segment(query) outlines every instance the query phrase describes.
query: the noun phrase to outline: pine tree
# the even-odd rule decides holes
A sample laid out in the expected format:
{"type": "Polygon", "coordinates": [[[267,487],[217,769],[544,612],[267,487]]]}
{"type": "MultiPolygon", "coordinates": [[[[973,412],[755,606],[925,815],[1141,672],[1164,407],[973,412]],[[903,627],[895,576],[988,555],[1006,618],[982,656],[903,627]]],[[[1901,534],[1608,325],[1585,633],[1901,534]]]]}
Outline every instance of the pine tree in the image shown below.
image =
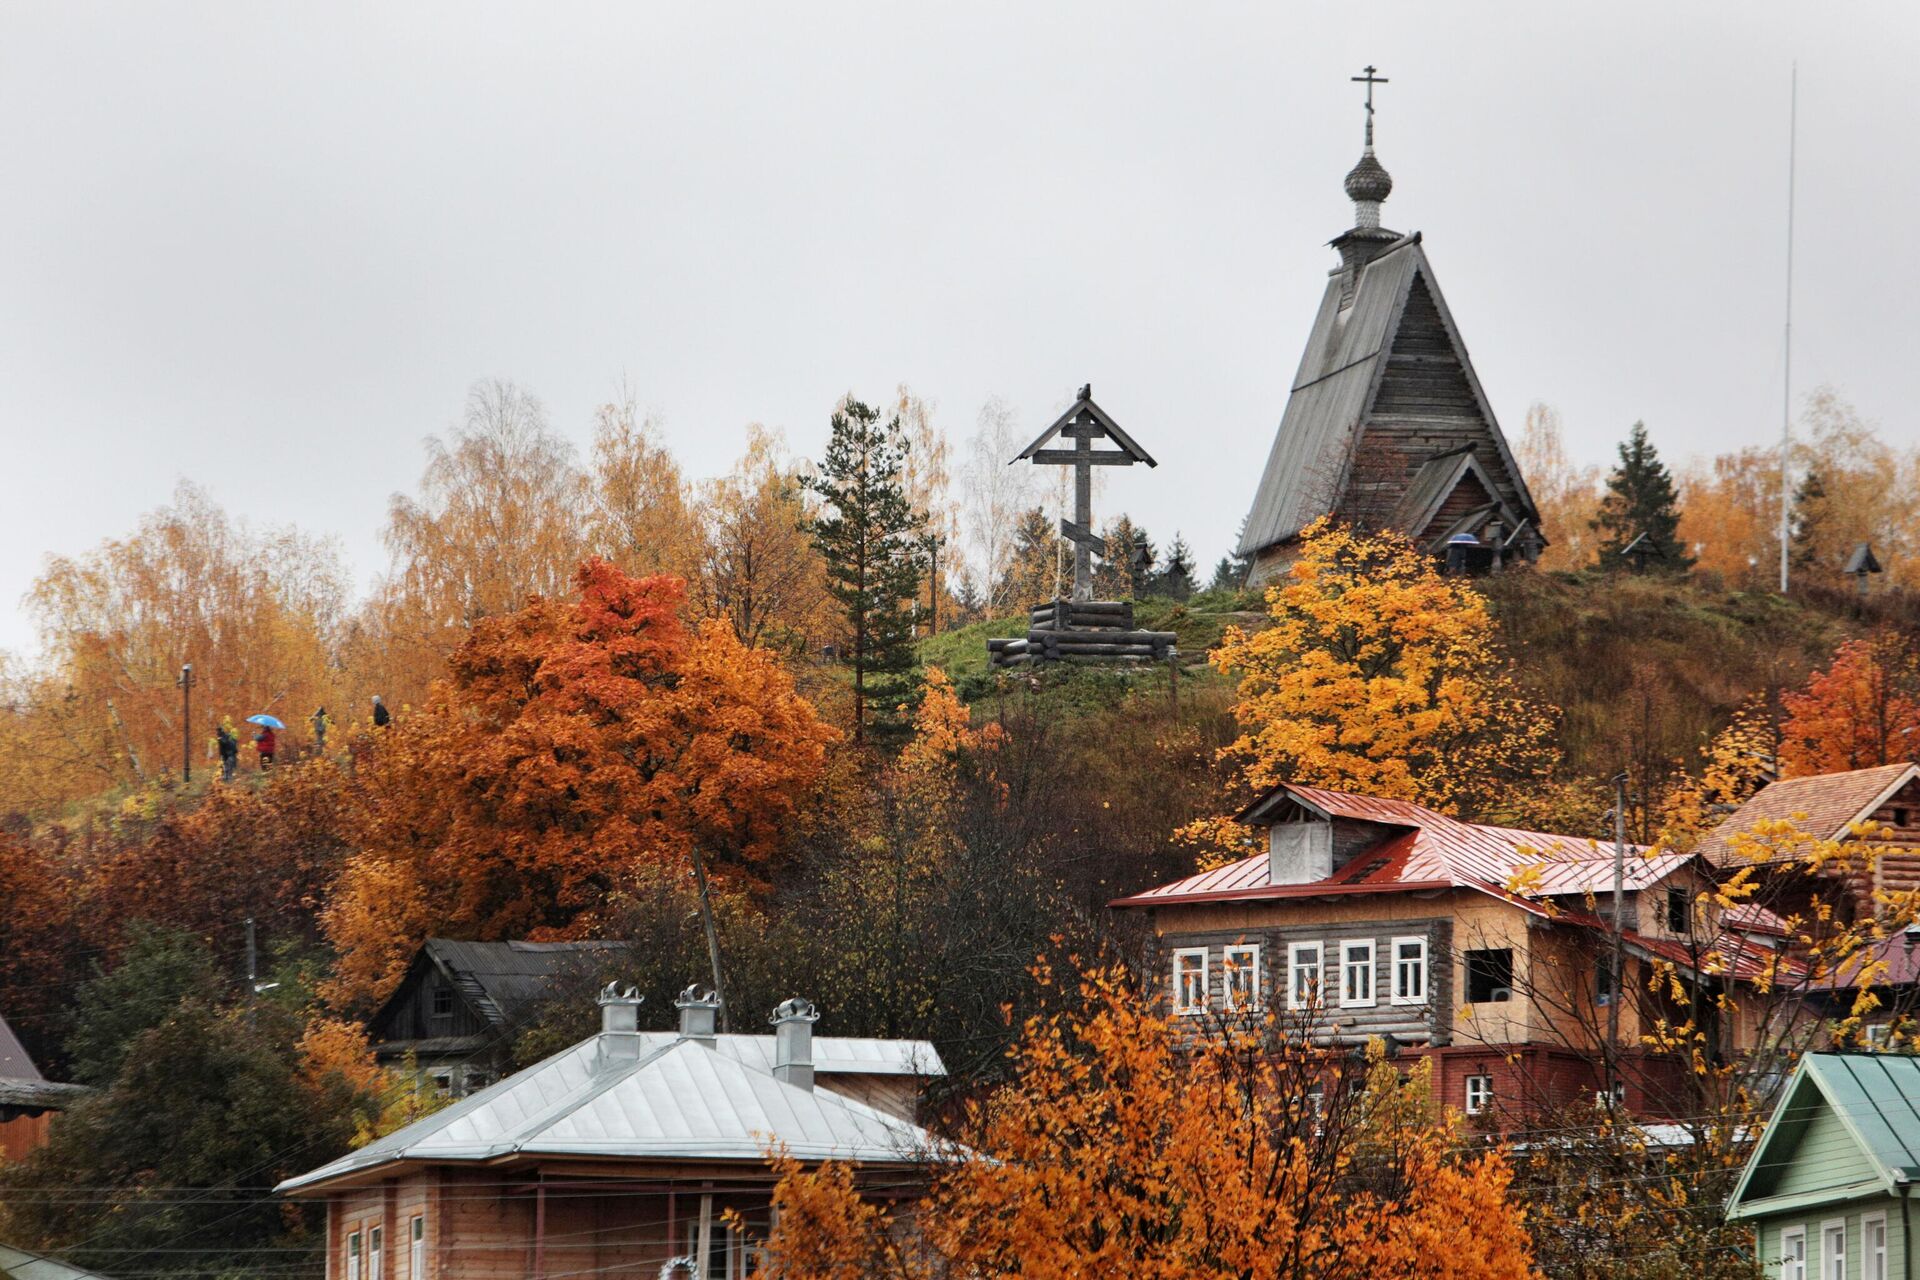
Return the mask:
{"type": "Polygon", "coordinates": [[[1681,513],[1671,475],[1651,444],[1644,423],[1636,421],[1628,439],[1618,449],[1619,461],[1607,480],[1608,491],[1591,526],[1601,535],[1600,562],[1609,567],[1625,564],[1621,553],[1637,539],[1645,535],[1652,549],[1654,563],[1671,570],[1684,570],[1694,562],[1676,535],[1681,513]]]}
{"type": "Polygon", "coordinates": [[[1155,576],[1151,590],[1153,594],[1183,601],[1190,597],[1194,589],[1195,564],[1191,548],[1177,531],[1176,536],[1166,555],[1163,566],[1155,576]]]}
{"type": "Polygon", "coordinates": [[[1830,503],[1821,472],[1816,468],[1808,471],[1797,488],[1793,500],[1790,549],[1791,566],[1798,575],[1835,569],[1829,546],[1830,503]]]}
{"type": "Polygon", "coordinates": [[[865,743],[870,735],[892,738],[904,727],[898,709],[909,700],[915,671],[913,610],[924,576],[924,518],[916,513],[906,494],[903,473],[908,446],[897,417],[883,423],[877,410],[852,399],[832,417],[830,441],[821,467],[803,483],[825,506],[805,526],[827,565],[828,589],[843,611],[846,641],[839,658],[853,670],[854,742],[865,743]]]}

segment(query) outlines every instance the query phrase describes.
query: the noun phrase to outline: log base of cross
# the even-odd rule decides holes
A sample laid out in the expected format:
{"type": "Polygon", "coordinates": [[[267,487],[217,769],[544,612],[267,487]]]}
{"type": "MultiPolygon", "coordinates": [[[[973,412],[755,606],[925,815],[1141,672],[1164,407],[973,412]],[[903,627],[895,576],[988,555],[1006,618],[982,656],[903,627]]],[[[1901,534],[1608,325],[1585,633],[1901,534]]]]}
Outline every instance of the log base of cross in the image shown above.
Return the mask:
{"type": "Polygon", "coordinates": [[[990,638],[987,642],[990,665],[1001,668],[1057,662],[1085,664],[1166,662],[1177,657],[1176,633],[1135,629],[1131,602],[1079,601],[1063,598],[1037,604],[1030,612],[1030,628],[1025,638],[990,638]]]}

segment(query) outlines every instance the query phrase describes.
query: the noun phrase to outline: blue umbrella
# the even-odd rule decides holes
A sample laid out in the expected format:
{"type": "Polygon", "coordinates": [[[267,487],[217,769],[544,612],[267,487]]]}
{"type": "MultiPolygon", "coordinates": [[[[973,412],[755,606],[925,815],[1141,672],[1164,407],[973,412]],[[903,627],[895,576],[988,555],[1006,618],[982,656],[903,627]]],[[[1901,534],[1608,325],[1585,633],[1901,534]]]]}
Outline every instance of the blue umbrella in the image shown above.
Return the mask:
{"type": "Polygon", "coordinates": [[[277,718],[271,715],[262,713],[247,717],[247,722],[264,727],[283,731],[287,726],[277,718]]]}

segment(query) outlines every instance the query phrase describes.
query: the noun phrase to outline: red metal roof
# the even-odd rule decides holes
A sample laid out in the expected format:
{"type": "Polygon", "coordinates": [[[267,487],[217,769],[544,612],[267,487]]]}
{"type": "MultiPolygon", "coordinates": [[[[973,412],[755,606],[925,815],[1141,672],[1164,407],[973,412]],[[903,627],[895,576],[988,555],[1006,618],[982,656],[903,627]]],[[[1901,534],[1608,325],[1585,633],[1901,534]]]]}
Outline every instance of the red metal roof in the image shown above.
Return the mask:
{"type": "MultiPolygon", "coordinates": [[[[1613,849],[1588,839],[1466,822],[1414,803],[1289,784],[1283,792],[1303,804],[1328,815],[1408,829],[1354,858],[1325,880],[1302,885],[1269,885],[1266,852],[1113,902],[1115,906],[1153,906],[1200,902],[1324,896],[1365,892],[1467,888],[1489,893],[1545,915],[1545,904],[1529,900],[1612,890],[1613,849]]],[[[1641,846],[1630,844],[1625,888],[1644,889],[1688,863],[1690,855],[1666,853],[1652,856],[1641,846]]]]}

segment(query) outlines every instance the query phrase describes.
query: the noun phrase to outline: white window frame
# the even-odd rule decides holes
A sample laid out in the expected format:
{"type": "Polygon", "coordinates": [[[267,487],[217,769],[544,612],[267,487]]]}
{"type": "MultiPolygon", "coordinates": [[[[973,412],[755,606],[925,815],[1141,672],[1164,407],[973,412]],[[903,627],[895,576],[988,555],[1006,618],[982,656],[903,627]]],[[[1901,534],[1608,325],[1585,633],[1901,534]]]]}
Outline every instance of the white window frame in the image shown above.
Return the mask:
{"type": "Polygon", "coordinates": [[[1172,977],[1174,1011],[1180,1015],[1197,1015],[1206,1012],[1208,1005],[1209,985],[1208,968],[1209,950],[1205,947],[1175,949],[1173,954],[1172,977]],[[1198,958],[1199,991],[1200,995],[1199,1003],[1191,1005],[1185,1002],[1183,977],[1191,970],[1186,967],[1186,962],[1198,958]]]}
{"type": "Polygon", "coordinates": [[[346,1280],[361,1280],[362,1269],[362,1232],[356,1229],[348,1234],[346,1242],[346,1280]]]}
{"type": "Polygon", "coordinates": [[[1862,1275],[1863,1280],[1889,1280],[1888,1259],[1887,1215],[1880,1213],[1861,1217],[1862,1275]],[[1870,1234],[1877,1228],[1879,1237],[1877,1243],[1870,1234]]]}
{"type": "Polygon", "coordinates": [[[1429,965],[1428,960],[1428,939],[1424,936],[1402,936],[1391,939],[1391,1003],[1395,1005],[1422,1005],[1427,1002],[1429,965]],[[1410,994],[1402,994],[1403,967],[1410,964],[1417,966],[1414,970],[1418,979],[1417,990],[1410,994]],[[1418,950],[1417,960],[1405,960],[1400,953],[1402,946],[1416,946],[1418,950]]]}
{"type": "Polygon", "coordinates": [[[1847,1280],[1846,1219],[1827,1219],[1821,1223],[1820,1242],[1820,1280],[1847,1280]],[[1836,1252],[1830,1246],[1837,1235],[1839,1247],[1836,1252]]]}
{"type": "Polygon", "coordinates": [[[416,1214],[411,1217],[409,1227],[409,1271],[408,1280],[425,1280],[426,1266],[425,1214],[416,1214]]]}
{"type": "Polygon", "coordinates": [[[1377,1003],[1377,944],[1373,938],[1361,939],[1343,939],[1338,943],[1340,1008],[1359,1008],[1374,1007],[1377,1003]],[[1366,990],[1363,998],[1350,997],[1350,969],[1357,967],[1349,958],[1349,949],[1363,948],[1367,951],[1364,963],[1366,978],[1366,990]]]}
{"type": "Polygon", "coordinates": [[[384,1230],[382,1225],[376,1225],[369,1228],[367,1233],[368,1249],[368,1280],[382,1280],[384,1245],[384,1230]]]}
{"type": "Polygon", "coordinates": [[[1469,1116],[1478,1116],[1490,1108],[1494,1098],[1493,1078],[1490,1074],[1482,1072],[1469,1075],[1465,1078],[1464,1091],[1464,1113],[1469,1116]]]}
{"type": "Polygon", "coordinates": [[[1290,944],[1288,950],[1288,978],[1289,1008],[1296,1010],[1310,1010],[1322,1001],[1324,990],[1324,944],[1316,941],[1290,944]],[[1301,977],[1306,966],[1312,968],[1311,989],[1303,991],[1301,977]],[[1309,958],[1309,965],[1303,966],[1303,958],[1309,958]]]}
{"type": "Polygon", "coordinates": [[[1780,1280],[1808,1280],[1807,1269],[1807,1231],[1804,1225],[1782,1228],[1779,1238],[1780,1266],[1780,1280]],[[1792,1246],[1797,1246],[1798,1258],[1791,1257],[1789,1251],[1792,1246]]]}
{"type": "Polygon", "coordinates": [[[1257,944],[1237,944],[1224,947],[1222,955],[1221,982],[1222,1007],[1229,1012],[1241,1012],[1260,1009],[1262,1005],[1262,978],[1260,964],[1261,947],[1257,944]],[[1243,977],[1248,999],[1244,1006],[1235,1000],[1236,977],[1243,977]]]}

